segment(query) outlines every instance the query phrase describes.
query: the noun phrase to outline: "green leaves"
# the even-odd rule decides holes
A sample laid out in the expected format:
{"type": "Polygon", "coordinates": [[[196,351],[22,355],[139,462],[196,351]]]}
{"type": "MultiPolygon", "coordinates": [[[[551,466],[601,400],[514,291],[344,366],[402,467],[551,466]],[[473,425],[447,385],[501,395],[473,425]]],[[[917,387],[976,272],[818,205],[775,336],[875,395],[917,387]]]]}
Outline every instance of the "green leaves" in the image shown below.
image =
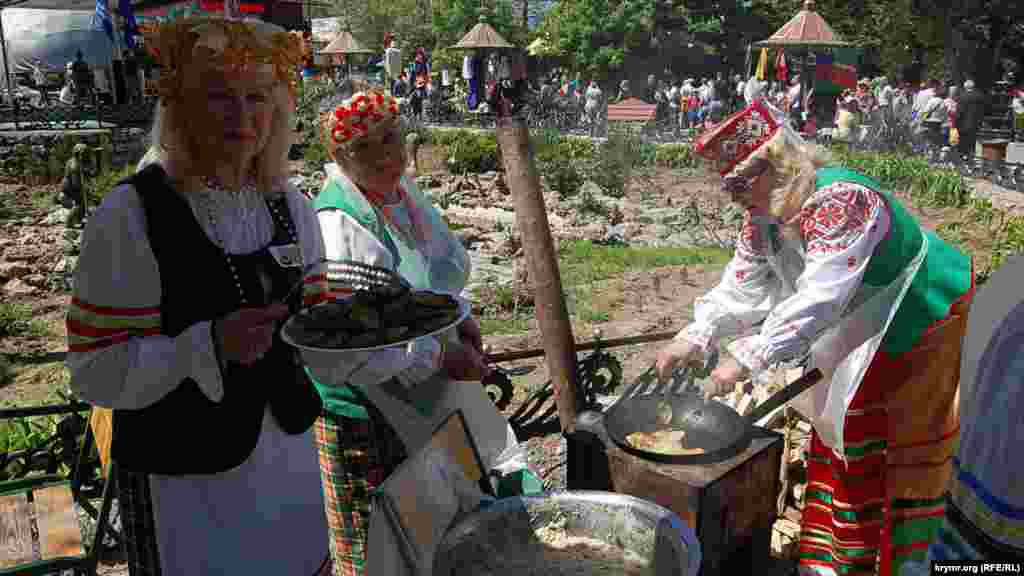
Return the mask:
{"type": "Polygon", "coordinates": [[[629,50],[647,42],[654,25],[655,0],[561,0],[545,19],[543,30],[551,35],[556,41],[560,50],[573,58],[578,69],[585,70],[600,77],[606,77],[609,72],[621,67],[629,50]]]}

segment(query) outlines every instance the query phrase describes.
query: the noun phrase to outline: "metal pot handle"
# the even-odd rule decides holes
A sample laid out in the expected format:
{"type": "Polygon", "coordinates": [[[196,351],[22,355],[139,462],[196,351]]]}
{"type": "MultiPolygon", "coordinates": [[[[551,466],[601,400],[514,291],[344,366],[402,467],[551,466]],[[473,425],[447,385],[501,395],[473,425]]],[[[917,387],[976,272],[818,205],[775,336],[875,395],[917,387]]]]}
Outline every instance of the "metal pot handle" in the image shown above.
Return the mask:
{"type": "Polygon", "coordinates": [[[592,410],[588,410],[582,412],[577,415],[576,424],[577,430],[588,432],[592,434],[599,435],[604,431],[604,427],[603,423],[604,415],[600,412],[592,410]]]}

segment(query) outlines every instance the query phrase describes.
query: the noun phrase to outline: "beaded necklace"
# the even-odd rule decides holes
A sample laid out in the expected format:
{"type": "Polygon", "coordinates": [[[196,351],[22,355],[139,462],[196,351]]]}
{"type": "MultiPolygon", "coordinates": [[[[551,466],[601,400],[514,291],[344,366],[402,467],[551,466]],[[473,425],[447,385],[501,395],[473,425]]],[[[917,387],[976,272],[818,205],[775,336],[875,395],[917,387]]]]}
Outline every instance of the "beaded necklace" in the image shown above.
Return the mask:
{"type": "MultiPolygon", "coordinates": [[[[237,267],[232,254],[229,253],[217,227],[217,218],[215,206],[211,194],[227,192],[214,181],[207,181],[207,187],[211,193],[202,195],[206,215],[209,222],[214,243],[218,246],[224,258],[239,295],[240,304],[246,306],[249,302],[241,283],[237,267]]],[[[286,203],[286,197],[283,193],[275,198],[267,198],[265,202],[276,225],[286,230],[293,245],[298,246],[298,241],[294,224],[290,219],[285,217],[286,203]]],[[[301,250],[298,250],[299,265],[301,270],[304,266],[301,250]]],[[[252,187],[248,185],[243,188],[243,193],[252,187]]]]}

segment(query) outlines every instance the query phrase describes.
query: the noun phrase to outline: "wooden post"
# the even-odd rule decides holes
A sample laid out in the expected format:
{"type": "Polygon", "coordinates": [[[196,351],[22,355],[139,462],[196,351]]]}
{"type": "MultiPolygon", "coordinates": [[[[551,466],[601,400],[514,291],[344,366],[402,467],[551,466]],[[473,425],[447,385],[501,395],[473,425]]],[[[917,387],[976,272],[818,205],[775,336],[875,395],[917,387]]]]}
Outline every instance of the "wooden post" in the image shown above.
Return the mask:
{"type": "Polygon", "coordinates": [[[556,254],[541,189],[540,180],[535,168],[530,148],[529,131],[520,118],[499,118],[496,133],[506,172],[506,180],[515,199],[516,219],[535,292],[535,306],[563,433],[574,434],[577,413],[576,394],[576,351],[560,276],[556,254]]]}

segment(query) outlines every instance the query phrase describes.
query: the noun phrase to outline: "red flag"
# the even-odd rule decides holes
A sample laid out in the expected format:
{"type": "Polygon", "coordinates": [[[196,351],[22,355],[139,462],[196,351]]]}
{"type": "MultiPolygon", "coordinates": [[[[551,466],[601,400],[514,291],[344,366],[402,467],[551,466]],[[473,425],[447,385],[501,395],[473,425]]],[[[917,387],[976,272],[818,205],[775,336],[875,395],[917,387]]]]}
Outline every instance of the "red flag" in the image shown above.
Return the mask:
{"type": "Polygon", "coordinates": [[[775,67],[776,73],[776,79],[784,84],[787,83],[788,77],[788,69],[784,53],[784,51],[780,50],[778,56],[775,67]]]}

